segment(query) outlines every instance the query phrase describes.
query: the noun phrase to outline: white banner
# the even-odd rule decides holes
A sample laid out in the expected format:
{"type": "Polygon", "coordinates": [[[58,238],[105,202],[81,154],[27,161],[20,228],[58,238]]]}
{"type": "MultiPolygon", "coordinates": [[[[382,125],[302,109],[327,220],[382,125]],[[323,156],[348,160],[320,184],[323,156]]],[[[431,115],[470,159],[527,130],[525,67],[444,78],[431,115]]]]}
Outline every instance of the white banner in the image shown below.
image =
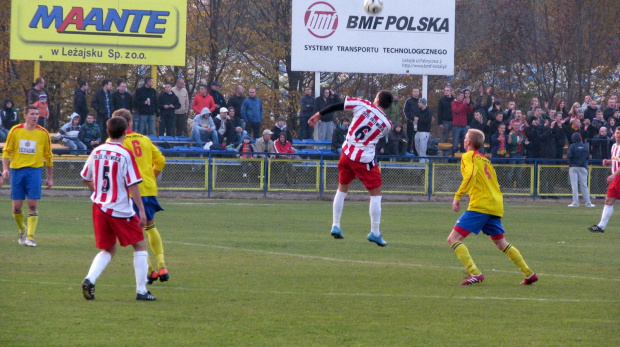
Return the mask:
{"type": "Polygon", "coordinates": [[[378,15],[370,15],[363,8],[363,0],[293,0],[292,23],[292,70],[300,71],[407,74],[454,75],[455,0],[384,0],[384,8],[378,15]]]}

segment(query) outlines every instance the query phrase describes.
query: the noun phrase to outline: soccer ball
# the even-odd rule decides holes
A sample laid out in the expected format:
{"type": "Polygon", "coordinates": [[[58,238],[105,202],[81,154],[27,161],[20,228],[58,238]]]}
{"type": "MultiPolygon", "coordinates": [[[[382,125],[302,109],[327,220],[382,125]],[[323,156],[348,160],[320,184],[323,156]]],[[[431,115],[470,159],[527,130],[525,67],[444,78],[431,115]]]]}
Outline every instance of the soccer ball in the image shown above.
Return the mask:
{"type": "Polygon", "coordinates": [[[380,13],[383,7],[383,0],[364,0],[364,9],[370,14],[376,14],[380,13]]]}

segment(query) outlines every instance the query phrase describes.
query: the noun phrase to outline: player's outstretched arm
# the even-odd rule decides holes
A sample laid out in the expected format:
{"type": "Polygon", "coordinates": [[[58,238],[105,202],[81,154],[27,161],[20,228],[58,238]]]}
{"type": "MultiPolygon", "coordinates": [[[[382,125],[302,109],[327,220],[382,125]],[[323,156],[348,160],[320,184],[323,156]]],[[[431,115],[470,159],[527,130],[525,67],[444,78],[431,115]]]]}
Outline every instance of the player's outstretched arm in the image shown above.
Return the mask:
{"type": "Polygon", "coordinates": [[[340,102],[328,106],[314,114],[308,121],[309,125],[314,127],[322,115],[337,111],[343,111],[344,109],[344,102],[340,102]]]}
{"type": "Polygon", "coordinates": [[[321,116],[322,115],[318,112],[316,112],[308,121],[308,125],[314,127],[320,118],[321,116]]]}

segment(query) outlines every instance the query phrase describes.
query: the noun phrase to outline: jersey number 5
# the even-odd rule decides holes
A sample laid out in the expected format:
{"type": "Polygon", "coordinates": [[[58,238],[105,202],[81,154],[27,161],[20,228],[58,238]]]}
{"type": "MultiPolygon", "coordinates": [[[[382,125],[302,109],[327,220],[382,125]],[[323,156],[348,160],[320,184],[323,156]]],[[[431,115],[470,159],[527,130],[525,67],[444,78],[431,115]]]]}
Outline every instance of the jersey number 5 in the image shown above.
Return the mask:
{"type": "Polygon", "coordinates": [[[102,193],[106,193],[109,191],[110,187],[110,178],[109,176],[110,172],[110,168],[108,165],[104,165],[103,168],[103,176],[101,190],[102,193]]]}

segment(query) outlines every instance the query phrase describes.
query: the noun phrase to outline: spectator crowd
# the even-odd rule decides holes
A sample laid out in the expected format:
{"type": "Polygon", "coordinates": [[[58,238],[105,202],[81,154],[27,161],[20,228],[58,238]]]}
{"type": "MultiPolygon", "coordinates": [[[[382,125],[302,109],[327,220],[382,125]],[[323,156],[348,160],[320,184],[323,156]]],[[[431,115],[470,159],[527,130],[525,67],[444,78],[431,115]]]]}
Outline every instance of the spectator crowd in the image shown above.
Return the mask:
{"type": "MultiPolygon", "coordinates": [[[[399,103],[399,92],[393,91],[394,103],[385,113],[395,127],[378,145],[377,153],[402,156],[412,153],[421,157],[431,154],[428,146],[434,140],[431,134],[432,124],[437,124],[439,141],[449,144],[453,155],[464,152],[463,138],[469,128],[479,129],[485,134],[486,145],[480,150],[493,158],[526,158],[559,159],[564,157],[576,134],[589,151],[592,159],[609,159],[613,133],[620,122],[620,112],[616,95],[597,100],[586,94],[584,101],[571,104],[562,99],[552,104],[545,102],[542,106],[537,97],[532,98],[527,109],[519,109],[513,99],[504,104],[496,97],[492,86],[482,87],[475,94],[468,89],[454,91],[451,86],[446,86],[434,112],[416,86],[411,89],[411,96],[399,103]]],[[[217,81],[200,85],[193,98],[189,95],[183,78],[163,83],[163,90],[157,91],[151,78],[147,77],[134,92],[130,92],[125,81],[102,80],[96,92],[89,98],[89,84],[81,81],[74,93],[73,111],[66,124],[61,125],[56,138],[73,151],[88,151],[106,140],[106,122],[115,110],[123,108],[133,112],[133,130],[139,133],[152,136],[186,136],[202,147],[210,149],[242,149],[246,154],[253,150],[243,139],[266,141],[267,134],[271,143],[258,145],[253,149],[265,149],[292,154],[285,157],[294,157],[293,136],[289,117],[279,116],[271,130],[265,128],[263,104],[255,88],[249,88],[247,97],[244,86],[234,86],[234,93],[227,99],[220,91],[221,86],[217,81]]],[[[328,88],[323,88],[315,98],[311,87],[306,87],[299,103],[297,138],[331,142],[331,151],[339,153],[350,124],[348,114],[329,113],[322,115],[315,128],[308,125],[308,118],[325,107],[342,102],[340,96],[328,88]]],[[[39,125],[46,127],[49,117],[45,80],[38,77],[27,95],[27,102],[39,108],[39,125]]],[[[19,123],[19,117],[12,100],[7,97],[0,112],[0,141],[4,141],[11,127],[19,123]]]]}

